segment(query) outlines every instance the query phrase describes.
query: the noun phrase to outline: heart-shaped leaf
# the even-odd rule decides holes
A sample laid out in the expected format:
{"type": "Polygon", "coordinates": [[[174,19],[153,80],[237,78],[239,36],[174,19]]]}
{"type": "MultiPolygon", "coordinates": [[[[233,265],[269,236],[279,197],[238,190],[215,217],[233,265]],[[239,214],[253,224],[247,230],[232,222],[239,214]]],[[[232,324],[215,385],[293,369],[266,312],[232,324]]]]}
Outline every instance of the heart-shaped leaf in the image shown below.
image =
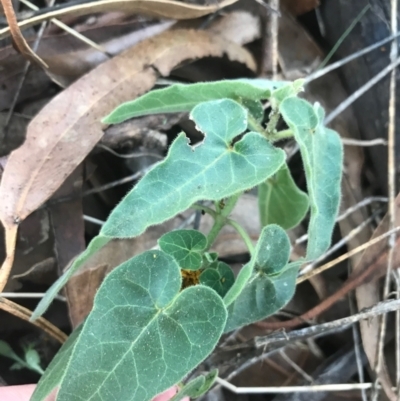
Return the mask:
{"type": "Polygon", "coordinates": [[[270,224],[276,224],[287,230],[297,226],[305,216],[309,207],[309,203],[308,196],[297,187],[286,164],[284,164],[276,174],[268,179],[258,187],[258,197],[260,218],[262,226],[270,224]]]}
{"type": "Polygon", "coordinates": [[[202,143],[194,147],[189,146],[185,134],[181,133],[174,141],[165,160],[158,164],[133,188],[113,211],[102,228],[100,235],[94,238],[85,252],[79,256],[68,271],[53,284],[34,312],[33,319],[41,315],[54,297],[73,274],[92,253],[112,238],[130,238],[138,236],[150,226],[162,223],[188,208],[197,201],[205,199],[218,200],[230,196],[258,185],[278,170],[285,160],[285,154],[283,150],[276,148],[260,134],[255,132],[246,133],[243,138],[233,144],[233,140],[247,129],[247,111],[240,104],[228,99],[199,104],[190,114],[199,129],[206,137],[202,143]]]}
{"type": "Polygon", "coordinates": [[[293,94],[292,83],[272,81],[261,79],[250,80],[248,79],[239,79],[235,80],[227,80],[215,82],[208,82],[192,84],[177,84],[161,89],[151,91],[137,99],[123,103],[102,120],[108,124],[116,124],[135,117],[152,114],[191,111],[198,103],[227,98],[235,100],[244,100],[246,106],[255,112],[255,117],[259,116],[261,112],[254,102],[263,99],[269,99],[274,90],[284,87],[288,87],[287,94],[293,94]]]}
{"type": "Polygon", "coordinates": [[[212,288],[223,298],[232,286],[235,280],[233,272],[229,265],[223,262],[214,262],[210,267],[204,270],[201,274],[199,279],[201,284],[205,285],[212,288]]]}
{"type": "Polygon", "coordinates": [[[207,238],[200,232],[196,230],[177,230],[164,234],[158,241],[161,250],[170,255],[176,260],[181,269],[192,270],[198,270],[202,265],[202,253],[207,245],[207,238]]]}
{"type": "Polygon", "coordinates": [[[288,264],[290,252],[290,242],[288,236],[282,228],[276,225],[269,225],[263,229],[251,261],[247,266],[248,271],[251,267],[251,275],[234,301],[228,306],[228,318],[225,330],[227,332],[248,324],[261,320],[273,314],[284,306],[292,297],[294,293],[299,263],[288,264]]]}
{"type": "Polygon", "coordinates": [[[192,110],[191,117],[199,130],[206,136],[200,145],[193,147],[188,146],[186,135],[180,134],[174,141],[165,160],[152,169],[134,188],[113,211],[100,232],[100,236],[113,237],[134,237],[140,234],[149,226],[161,223],[189,207],[195,202],[202,199],[217,200],[228,197],[257,185],[276,172],[283,163],[285,156],[283,151],[274,147],[259,133],[249,132],[238,142],[233,143],[234,139],[247,129],[247,111],[237,103],[228,99],[200,103],[192,110]]]}
{"type": "Polygon", "coordinates": [[[60,384],[57,401],[79,401],[83,400],[100,401],[107,399],[130,401],[148,401],[178,382],[204,359],[214,348],[222,333],[226,320],[226,310],[221,299],[214,290],[204,286],[192,286],[180,292],[181,284],[180,268],[172,257],[161,251],[148,251],[125,262],[110,273],[105,279],[96,296],[93,309],[86,321],[68,362],[64,376],[60,384]]]}
{"type": "Polygon", "coordinates": [[[339,135],[334,131],[323,126],[324,112],[320,105],[316,104],[313,106],[304,100],[293,97],[288,97],[280,104],[280,111],[285,121],[293,132],[296,140],[299,145],[304,165],[306,176],[311,209],[311,215],[308,232],[307,259],[312,260],[316,259],[320,256],[329,248],[340,201],[340,188],[342,172],[343,152],[342,145],[339,135]]]}

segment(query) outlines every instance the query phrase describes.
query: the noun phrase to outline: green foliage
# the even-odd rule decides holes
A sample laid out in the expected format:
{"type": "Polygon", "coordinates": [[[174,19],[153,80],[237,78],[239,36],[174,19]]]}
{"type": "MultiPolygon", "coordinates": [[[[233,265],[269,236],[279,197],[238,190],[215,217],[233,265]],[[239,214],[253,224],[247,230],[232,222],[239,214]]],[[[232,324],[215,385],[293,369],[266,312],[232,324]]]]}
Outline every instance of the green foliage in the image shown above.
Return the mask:
{"type": "Polygon", "coordinates": [[[40,380],[30,400],[31,401],[40,401],[45,399],[52,391],[54,389],[60,385],[64,376],[66,368],[77,339],[82,331],[83,325],[81,325],[76,329],[75,329],[53,359],[40,380]]]}
{"type": "Polygon", "coordinates": [[[340,201],[340,186],[342,171],[343,150],[340,138],[336,132],[323,126],[324,112],[320,105],[316,104],[314,107],[304,100],[292,97],[284,100],[280,106],[280,110],[285,121],[292,130],[300,148],[305,170],[311,209],[311,216],[308,233],[307,259],[312,260],[316,259],[324,253],[329,247],[340,201]]]}
{"type": "Polygon", "coordinates": [[[203,258],[203,252],[207,245],[207,239],[203,234],[196,230],[176,230],[165,234],[159,239],[158,243],[161,250],[170,255],[176,260],[181,269],[193,270],[197,270],[202,266],[203,258]]]}
{"type": "Polygon", "coordinates": [[[148,251],[125,262],[107,276],[95,298],[94,307],[86,321],[69,358],[58,395],[57,400],[62,401],[88,400],[99,401],[110,398],[127,401],[148,401],[181,380],[186,374],[200,363],[214,348],[222,333],[226,320],[226,312],[221,298],[210,288],[202,286],[190,287],[180,292],[181,282],[180,269],[173,258],[161,251],[148,251]]]}
{"type": "Polygon", "coordinates": [[[288,264],[290,252],[290,242],[288,236],[282,228],[276,225],[269,225],[263,229],[257,245],[256,250],[249,264],[248,263],[250,273],[246,282],[242,284],[242,289],[234,301],[229,304],[228,311],[228,318],[225,330],[227,332],[248,324],[261,320],[271,315],[279,310],[290,300],[294,292],[299,264],[288,264]]]}
{"type": "Polygon", "coordinates": [[[214,289],[221,297],[224,297],[228,291],[232,286],[235,280],[233,272],[229,265],[223,262],[215,262],[208,268],[203,271],[200,276],[200,283],[210,287],[214,289]]]}
{"type": "Polygon", "coordinates": [[[189,397],[193,399],[197,398],[206,393],[210,388],[214,382],[218,375],[218,371],[219,370],[215,369],[205,375],[201,375],[197,377],[190,382],[184,385],[174,397],[169,401],[180,401],[185,397],[189,397]]]}
{"type": "Polygon", "coordinates": [[[150,226],[162,223],[188,208],[197,201],[203,199],[218,200],[251,188],[262,182],[277,171],[284,162],[285,154],[282,150],[274,147],[260,133],[250,132],[234,144],[233,140],[247,129],[247,111],[237,103],[228,99],[199,104],[190,114],[197,127],[205,136],[203,143],[194,147],[189,146],[185,134],[180,134],[173,143],[165,160],[154,167],[126,196],[113,211],[102,228],[99,236],[94,239],[84,253],[76,260],[68,271],[51,288],[48,295],[41,300],[32,319],[41,315],[47,308],[50,302],[72,275],[92,253],[112,238],[130,238],[138,236],[150,226]]]}
{"type": "MultiPolygon", "coordinates": [[[[284,230],[298,225],[310,207],[311,214],[308,231],[307,259],[316,259],[328,248],[339,204],[342,155],[340,139],[336,133],[323,126],[324,114],[319,105],[311,105],[295,96],[302,88],[300,81],[289,83],[260,80],[237,80],[187,85],[176,85],[149,93],[116,109],[104,120],[109,124],[142,115],[190,110],[190,117],[205,139],[191,147],[184,133],[179,134],[170,147],[167,157],[153,167],[112,212],[99,234],[73,263],[71,267],[52,287],[36,309],[34,318],[38,317],[73,273],[99,249],[112,239],[137,237],[149,227],[164,222],[191,207],[211,215],[215,222],[207,234],[194,230],[177,230],[164,234],[158,241],[160,249],[145,252],[123,263],[107,276],[97,293],[92,311],[81,328],[74,332],[47,369],[34,394],[32,401],[41,401],[56,387],[60,387],[56,401],[101,400],[146,401],[179,382],[210,354],[223,333],[263,319],[276,312],[289,302],[295,291],[296,278],[301,261],[290,263],[290,241],[284,230]],[[235,228],[247,245],[251,258],[235,277],[229,265],[218,260],[218,254],[212,251],[212,245],[226,223],[235,228]],[[256,246],[243,227],[228,218],[241,193],[259,185],[259,208],[263,228],[256,246]],[[273,146],[273,141],[294,136],[300,147],[307,179],[308,196],[297,188],[286,164],[283,150],[273,146]],[[263,127],[264,115],[262,100],[269,100],[271,107],[268,121],[263,127]],[[290,129],[278,132],[276,128],[281,115],[290,129]],[[214,207],[194,205],[199,201],[214,201],[214,207]]],[[[214,371],[205,376],[200,376],[185,385],[172,400],[177,401],[186,396],[197,397],[209,389],[218,373],[214,371]]]]}
{"type": "Polygon", "coordinates": [[[263,226],[270,224],[277,224],[287,230],[296,226],[304,219],[309,207],[309,202],[307,194],[300,190],[295,183],[288,167],[285,163],[276,174],[268,179],[258,187],[258,196],[260,219],[263,226]]]}
{"type": "Polygon", "coordinates": [[[41,375],[44,373],[44,372],[40,365],[40,357],[38,353],[34,348],[33,344],[23,346],[24,355],[24,359],[21,358],[15,353],[7,342],[0,340],[0,355],[13,360],[16,362],[9,368],[12,370],[17,370],[25,368],[29,369],[41,375]]]}
{"type": "MultiPolygon", "coordinates": [[[[114,124],[122,122],[130,118],[152,114],[190,111],[199,103],[222,99],[229,99],[238,100],[242,99],[256,101],[254,100],[269,99],[274,90],[287,86],[292,87],[292,84],[265,80],[251,80],[241,79],[239,80],[229,80],[223,81],[198,83],[189,85],[183,84],[177,84],[165,88],[152,91],[134,100],[122,104],[116,108],[113,112],[103,119],[103,123],[110,124],[114,124]]],[[[288,94],[292,93],[288,88],[288,94]]]]}

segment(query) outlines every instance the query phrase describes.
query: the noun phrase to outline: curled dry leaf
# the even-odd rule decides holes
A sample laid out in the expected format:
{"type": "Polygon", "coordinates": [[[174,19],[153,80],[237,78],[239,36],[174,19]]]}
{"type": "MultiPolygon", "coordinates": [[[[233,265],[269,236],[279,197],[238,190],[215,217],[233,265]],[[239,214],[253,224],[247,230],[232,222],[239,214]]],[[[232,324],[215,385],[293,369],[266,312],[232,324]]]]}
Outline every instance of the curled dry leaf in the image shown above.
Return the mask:
{"type": "Polygon", "coordinates": [[[9,30],[13,40],[15,46],[21,54],[29,60],[39,65],[44,68],[48,68],[46,64],[40,57],[38,57],[35,53],[29,46],[26,41],[22,34],[18,25],[13,5],[11,0],[0,0],[1,5],[3,6],[3,10],[9,25],[9,30]]]}
{"type": "MultiPolygon", "coordinates": [[[[198,18],[215,12],[223,8],[236,2],[238,0],[225,0],[219,4],[215,4],[207,6],[202,6],[175,1],[165,0],[102,0],[98,1],[75,5],[60,8],[46,13],[42,13],[18,23],[19,29],[24,29],[29,27],[54,18],[59,18],[69,16],[79,16],[103,12],[123,12],[131,14],[143,14],[152,17],[174,19],[187,19],[198,18]]],[[[0,30],[0,40],[10,35],[10,29],[7,27],[0,30]]]]}
{"type": "Polygon", "coordinates": [[[245,64],[252,70],[256,69],[255,61],[248,51],[235,44],[202,31],[184,30],[175,30],[166,32],[142,42],[111,60],[102,64],[58,95],[49,103],[40,112],[29,124],[26,139],[23,145],[11,154],[4,172],[0,188],[0,218],[6,230],[6,259],[0,271],[0,291],[4,288],[13,262],[15,243],[18,224],[48,199],[102,137],[103,133],[100,119],[121,103],[133,99],[150,89],[154,84],[159,75],[167,76],[173,68],[184,61],[209,56],[219,57],[225,54],[231,59],[245,64]]]}

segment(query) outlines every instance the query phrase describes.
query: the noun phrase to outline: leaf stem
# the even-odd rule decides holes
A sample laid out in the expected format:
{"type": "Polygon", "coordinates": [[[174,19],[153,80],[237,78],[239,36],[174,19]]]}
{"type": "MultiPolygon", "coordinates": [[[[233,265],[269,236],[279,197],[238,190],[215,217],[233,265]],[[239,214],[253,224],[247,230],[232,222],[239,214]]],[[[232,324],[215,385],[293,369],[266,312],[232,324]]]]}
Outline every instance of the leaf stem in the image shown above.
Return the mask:
{"type": "Polygon", "coordinates": [[[291,138],[294,136],[293,131],[290,129],[285,129],[287,130],[278,131],[271,135],[267,138],[273,142],[275,142],[284,139],[291,138]]]}
{"type": "Polygon", "coordinates": [[[208,213],[210,215],[211,215],[215,220],[217,216],[217,212],[214,210],[206,206],[201,205],[197,204],[194,204],[189,208],[193,209],[208,213]]]}
{"type": "Polygon", "coordinates": [[[225,204],[223,208],[221,208],[220,213],[216,213],[216,214],[213,226],[210,231],[207,237],[207,246],[205,251],[208,251],[211,247],[219,233],[223,227],[223,226],[227,224],[227,218],[235,206],[239,198],[242,194],[242,192],[239,192],[228,199],[225,204]]]}
{"type": "Polygon", "coordinates": [[[246,231],[239,223],[234,220],[229,219],[228,221],[227,219],[227,224],[231,225],[238,233],[241,236],[247,247],[251,256],[253,255],[255,249],[251,239],[249,235],[246,231]]]}
{"type": "Polygon", "coordinates": [[[247,117],[248,121],[248,125],[251,130],[259,133],[266,137],[268,140],[269,138],[269,136],[267,132],[262,126],[254,117],[249,111],[247,117]]]}

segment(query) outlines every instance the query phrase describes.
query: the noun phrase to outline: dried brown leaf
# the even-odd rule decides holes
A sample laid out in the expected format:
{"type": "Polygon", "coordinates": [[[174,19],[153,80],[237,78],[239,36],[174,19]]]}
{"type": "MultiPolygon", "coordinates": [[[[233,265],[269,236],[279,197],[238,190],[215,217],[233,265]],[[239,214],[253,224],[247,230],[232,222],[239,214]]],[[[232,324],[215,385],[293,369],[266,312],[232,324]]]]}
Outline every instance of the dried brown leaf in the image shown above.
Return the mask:
{"type": "MultiPolygon", "coordinates": [[[[19,29],[24,29],[42,22],[55,18],[60,18],[68,16],[79,16],[102,12],[110,12],[114,11],[123,12],[131,14],[142,14],[153,17],[173,19],[187,19],[198,18],[215,12],[223,8],[236,2],[238,0],[225,0],[219,4],[215,4],[207,6],[202,6],[175,1],[167,0],[101,0],[93,2],[69,6],[62,8],[27,19],[18,23],[19,29]]],[[[0,30],[0,40],[10,35],[10,29],[7,27],[0,30]]]]}
{"type": "Polygon", "coordinates": [[[46,63],[39,57],[33,51],[28,45],[19,28],[13,5],[11,0],[0,0],[1,4],[2,4],[5,16],[9,25],[9,30],[13,40],[15,46],[22,55],[30,61],[39,65],[43,68],[47,68],[46,63]]]}
{"type": "Polygon", "coordinates": [[[0,218],[6,230],[6,242],[7,254],[6,259],[0,271],[0,292],[4,287],[12,265],[18,224],[48,199],[102,137],[103,133],[100,118],[108,113],[120,103],[134,98],[150,89],[154,84],[159,75],[167,76],[173,68],[186,60],[191,60],[207,56],[219,57],[225,54],[231,59],[246,64],[250,69],[255,70],[255,61],[249,52],[235,44],[222,39],[203,31],[176,30],[166,32],[143,42],[99,66],[90,73],[83,77],[53,99],[29,124],[26,139],[23,145],[11,154],[3,174],[0,190],[0,218]]]}
{"type": "MultiPolygon", "coordinates": [[[[358,275],[374,265],[375,277],[381,277],[385,275],[388,261],[387,262],[388,250],[386,241],[380,241],[367,249],[362,255],[361,259],[354,270],[358,275]]],[[[378,354],[377,350],[379,345],[378,343],[381,317],[375,317],[375,318],[360,322],[360,327],[363,345],[369,362],[372,369],[376,366],[376,358],[378,354]]],[[[376,303],[380,301],[380,293],[379,295],[380,286],[375,283],[366,283],[364,286],[359,288],[356,294],[357,298],[358,308],[360,310],[371,306],[371,303],[376,303]]],[[[392,383],[385,363],[384,363],[379,377],[383,389],[390,400],[398,400],[392,389],[392,383]]],[[[387,232],[389,228],[389,216],[386,214],[384,218],[374,232],[371,239],[373,239],[387,232]]],[[[397,268],[400,264],[400,239],[397,237],[393,258],[393,266],[397,268]]],[[[395,201],[396,213],[395,227],[400,226],[400,194],[398,194],[395,201]]]]}

